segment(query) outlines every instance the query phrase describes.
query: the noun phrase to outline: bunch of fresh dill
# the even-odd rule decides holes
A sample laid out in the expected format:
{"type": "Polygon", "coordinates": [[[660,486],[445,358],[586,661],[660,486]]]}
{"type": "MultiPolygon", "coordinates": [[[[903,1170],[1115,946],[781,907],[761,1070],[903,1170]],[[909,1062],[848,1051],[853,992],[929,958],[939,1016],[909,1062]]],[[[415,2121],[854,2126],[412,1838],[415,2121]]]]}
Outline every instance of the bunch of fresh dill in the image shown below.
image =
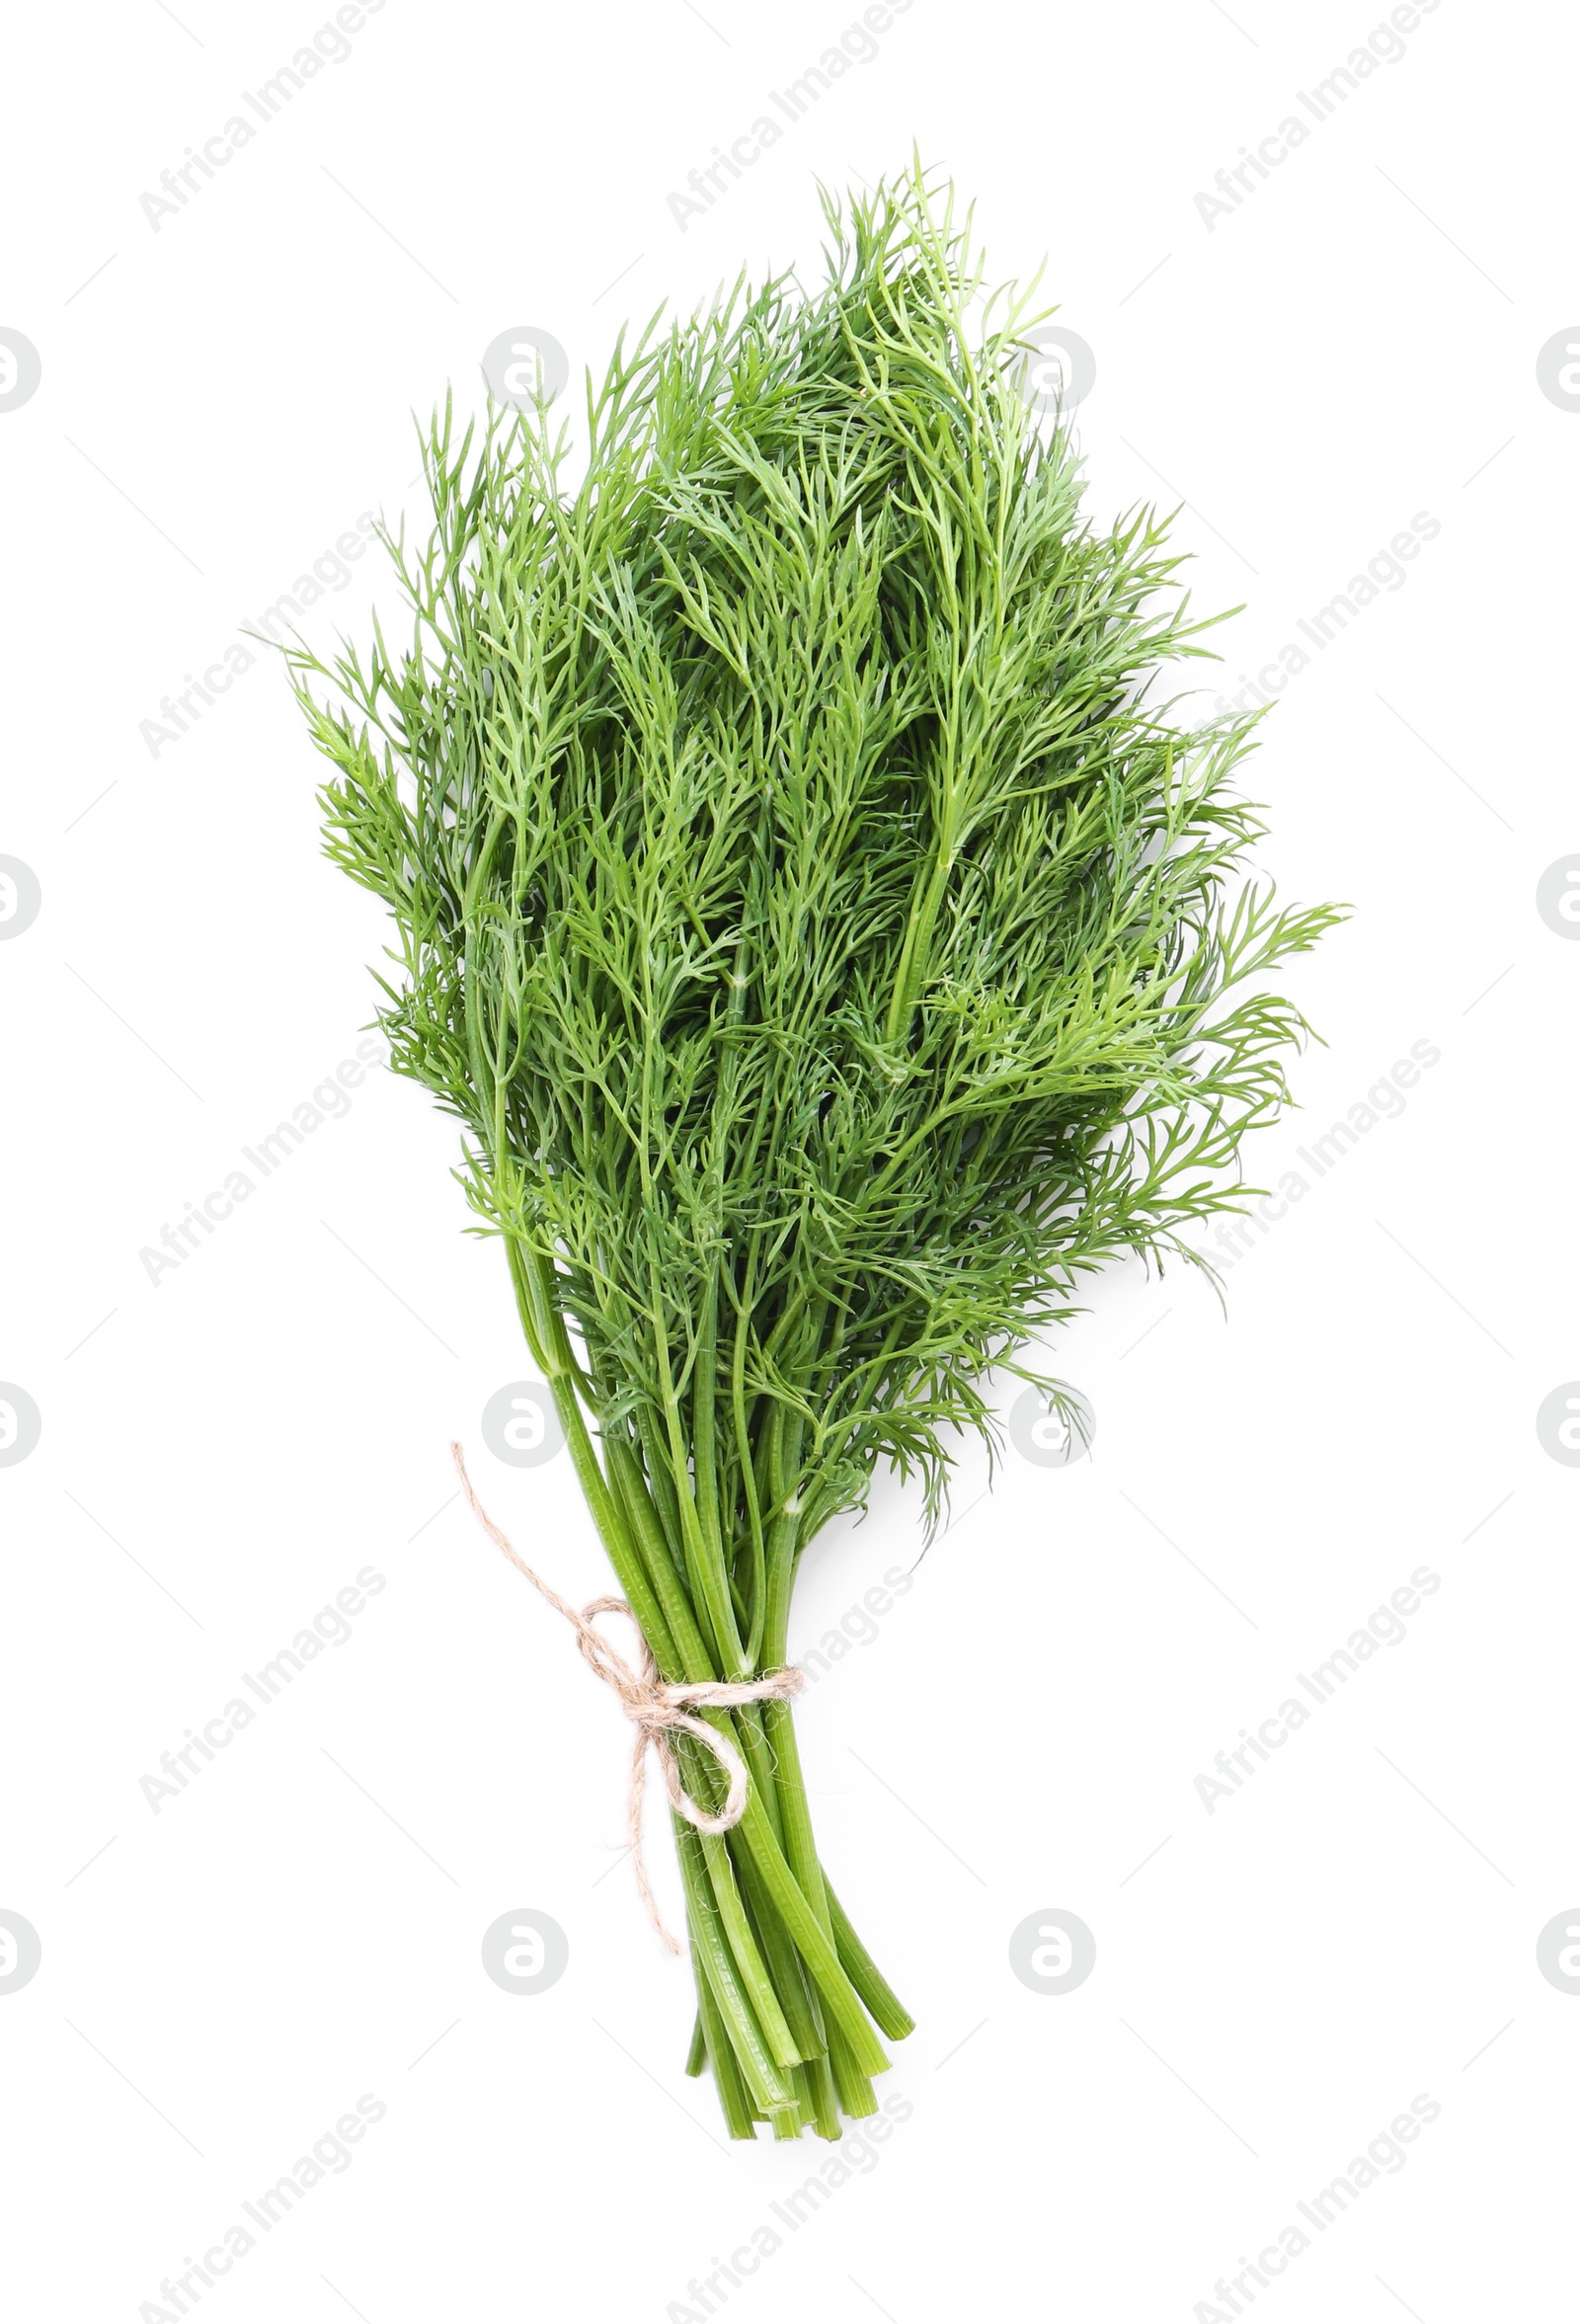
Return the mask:
{"type": "MultiPolygon", "coordinates": [[[[1026,298],[984,291],[968,231],[915,168],[863,200],[829,201],[828,280],[810,297],[787,275],[616,350],[601,386],[590,385],[579,474],[542,409],[454,434],[448,405],[424,443],[434,530],[419,554],[388,540],[415,622],[409,647],[289,658],[315,741],[338,770],[325,792],[331,856],[391,908],[400,941],[380,1017],[395,1063],[463,1121],[469,1198],[504,1243],[520,1317],[620,1584],[668,1680],[750,1677],[782,1667],[796,1563],[821,1527],[863,1504],[879,1461],[921,1479],[935,1518],[960,1430],[992,1431],[984,1378],[996,1367],[1040,1379],[1018,1350],[1069,1315],[1077,1278],[1122,1253],[1193,1255],[1181,1231],[1233,1200],[1237,1142],[1277,1112],[1302,1019],[1262,973],[1311,943],[1335,913],[1282,910],[1239,875],[1259,818],[1227,785],[1252,722],[1234,716],[1183,733],[1149,697],[1150,673],[1203,650],[1150,511],[1103,532],[1082,520],[1077,465],[1062,429],[1039,424],[1021,390],[1026,298]]],[[[731,2132],[838,2135],[910,2022],[856,1937],[817,1856],[788,1704],[707,1714],[734,1736],[751,1774],[745,1817],[723,1837],[675,1821],[699,2006],[689,2070],[710,2064],[731,2132]]],[[[706,1806],[723,1797],[713,1758],[682,1741],[683,1781],[706,1806]]]]}

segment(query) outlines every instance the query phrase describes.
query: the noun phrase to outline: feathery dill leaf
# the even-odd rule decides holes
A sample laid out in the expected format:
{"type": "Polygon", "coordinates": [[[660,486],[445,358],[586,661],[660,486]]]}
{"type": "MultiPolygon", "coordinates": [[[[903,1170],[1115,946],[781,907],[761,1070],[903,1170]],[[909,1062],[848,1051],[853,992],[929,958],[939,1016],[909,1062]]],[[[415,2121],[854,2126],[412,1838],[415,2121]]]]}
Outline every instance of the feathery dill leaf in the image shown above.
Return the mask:
{"type": "MultiPolygon", "coordinates": [[[[1303,1019],[1264,980],[1339,917],[1330,907],[1291,911],[1244,877],[1261,819],[1231,785],[1256,720],[1233,714],[1185,732],[1157,691],[1166,668],[1207,654],[1161,521],[1149,509],[1094,526],[1066,433],[1040,427],[1020,389],[1027,300],[983,290],[966,224],[915,169],[866,200],[827,200],[828,280],[809,296],[787,274],[618,348],[588,402],[581,459],[540,409],[458,431],[448,403],[424,442],[434,528],[422,549],[389,540],[411,618],[410,640],[289,660],[315,741],[337,770],[324,794],[331,857],[389,906],[399,938],[381,1014],[394,1062],[462,1121],[470,1201],[505,1242],[527,1340],[553,1391],[598,1525],[667,1676],[738,1676],[778,1666],[799,1553],[835,1514],[861,1506],[880,1461],[919,1478],[935,1522],[960,1429],[992,1432],[985,1376],[1006,1367],[1051,1387],[1026,1348],[1070,1314],[1081,1277],[1128,1252],[1200,1264],[1186,1231],[1235,1200],[1238,1142],[1277,1113],[1303,1019]]],[[[873,2064],[750,1818],[724,1844],[680,1829],[707,2054],[734,2131],[838,2128],[835,2108],[865,2112],[873,2064]],[[759,1970],[791,2025],[795,2061],[766,2074],[738,2024],[731,1972],[765,2026],[759,1970]],[[709,1916],[736,1875],[756,1954],[723,1951],[709,1916]]],[[[733,1715],[783,1865],[828,1930],[836,1927],[806,1824],[787,1709],[733,1715]]],[[[836,1966],[891,2034],[909,2024],[846,1930],[836,1966]]],[[[709,1799],[710,1769],[690,1758],[687,1784],[709,1799]]]]}

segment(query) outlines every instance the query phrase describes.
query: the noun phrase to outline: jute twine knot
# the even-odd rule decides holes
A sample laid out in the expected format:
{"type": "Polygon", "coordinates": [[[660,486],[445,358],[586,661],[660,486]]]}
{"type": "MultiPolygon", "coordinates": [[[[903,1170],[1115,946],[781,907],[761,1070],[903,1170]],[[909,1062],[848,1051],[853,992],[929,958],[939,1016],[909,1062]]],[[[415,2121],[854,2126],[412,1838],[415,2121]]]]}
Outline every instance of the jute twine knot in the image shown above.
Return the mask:
{"type": "Polygon", "coordinates": [[[638,1891],[661,1938],[674,1955],[681,1949],[662,1918],[649,1881],[642,1843],[642,1814],[648,1750],[656,1752],[672,1808],[703,1834],[722,1834],[737,1825],[746,1811],[749,1773],[730,1736],[688,1713],[697,1708],[725,1709],[773,1700],[788,1701],[804,1687],[803,1673],[793,1665],[749,1682],[666,1683],[630,1605],[616,1596],[597,1597],[578,1611],[526,1563],[483,1507],[470,1482],[460,1445],[452,1441],[450,1451],[465,1496],[480,1525],[512,1563],[576,1631],[579,1649],[592,1672],[613,1690],[636,1729],[628,1806],[629,1845],[638,1891]],[[727,1798],[719,1813],[709,1813],[683,1790],[672,1738],[678,1730],[691,1734],[714,1755],[728,1782],[727,1798]],[[623,1613],[637,1630],[640,1663],[635,1669],[595,1626],[593,1618],[602,1613],[623,1613]]]}

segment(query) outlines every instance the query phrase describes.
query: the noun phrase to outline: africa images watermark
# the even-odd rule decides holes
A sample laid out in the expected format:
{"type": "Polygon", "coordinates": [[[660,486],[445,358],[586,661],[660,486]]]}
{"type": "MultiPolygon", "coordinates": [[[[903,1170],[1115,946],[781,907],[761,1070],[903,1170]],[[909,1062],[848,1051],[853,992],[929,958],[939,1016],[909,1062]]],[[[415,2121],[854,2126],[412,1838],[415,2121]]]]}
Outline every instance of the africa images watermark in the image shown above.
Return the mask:
{"type": "Polygon", "coordinates": [[[160,232],[164,218],[173,217],[283,110],[328,65],[345,63],[353,53],[349,37],[365,29],[365,19],[383,10],[384,0],[348,0],[325,25],[256,91],[243,90],[240,100],[254,118],[240,111],[226,120],[219,130],[204,140],[200,153],[189,144],[185,161],[161,172],[160,192],[140,194],[139,202],[153,232],[160,232]]]}
{"type": "Polygon", "coordinates": [[[714,2254],[710,2275],[689,2280],[684,2300],[671,2300],[666,2309],[666,2324],[705,2324],[763,2263],[784,2247],[786,2235],[796,2233],[855,2176],[870,2175],[882,2158],[877,2151],[915,2111],[909,2100],[898,2095],[887,2098],[877,2113],[845,2127],[835,2153],[799,2187],[767,2205],[777,2224],[764,2220],[750,2231],[750,2239],[730,2253],[729,2262],[714,2254]]]}
{"type": "Polygon", "coordinates": [[[370,1564],[359,1568],[352,1581],[281,1648],[255,1673],[244,1671],[240,1677],[253,1702],[238,1694],[204,1724],[200,1735],[187,1727],[185,1743],[162,1754],[157,1774],[143,1773],[138,1785],[153,1814],[158,1815],[166,1800],[173,1800],[248,1726],[328,1647],[344,1645],[353,1637],[352,1622],[387,1585],[386,1577],[370,1564]]]}
{"type": "MultiPolygon", "coordinates": [[[[376,519],[371,511],[362,511],[349,529],[314,559],[312,566],[251,622],[255,643],[283,644],[279,629],[289,634],[302,614],[329,593],[338,594],[352,583],[351,564],[361,559],[376,531],[376,519]]],[[[185,676],[185,690],[161,698],[158,716],[141,719],[137,730],[151,758],[158,761],[162,750],[181,741],[202,717],[204,705],[212,709],[240,677],[257,666],[258,656],[239,639],[224,648],[222,657],[204,669],[200,680],[190,671],[185,676]]]]}
{"type": "Polygon", "coordinates": [[[1274,131],[1260,140],[1254,152],[1242,144],[1239,162],[1215,174],[1217,193],[1197,193],[1194,202],[1208,232],[1216,231],[1219,218],[1228,216],[1327,120],[1383,65],[1400,63],[1406,54],[1404,37],[1419,29],[1421,17],[1434,13],[1442,0],[1404,0],[1350,54],[1310,91],[1298,91],[1296,101],[1306,117],[1296,111],[1283,119],[1274,131]]]}
{"type": "Polygon", "coordinates": [[[769,91],[767,103],[781,118],[766,109],[726,148],[715,145],[713,161],[689,172],[686,183],[690,193],[669,193],[668,204],[680,232],[685,232],[692,217],[700,217],[773,146],[855,64],[870,64],[878,55],[878,38],[892,29],[894,18],[908,12],[914,0],[877,0],[813,63],[782,89],[769,91]]]}
{"type": "MultiPolygon", "coordinates": [[[[1408,2111],[1395,2116],[1385,2129],[1370,2140],[1365,2154],[1356,2157],[1310,2201],[1299,2200],[1294,2206],[1305,2222],[1321,2235],[1384,2173],[1396,2177],[1408,2160],[1406,2150],[1443,2113],[1439,2101],[1422,2092],[1411,2100],[1408,2111]]],[[[1254,2262],[1240,2254],[1238,2275],[1218,2278],[1212,2298],[1198,2301],[1192,2310],[1193,2324],[1231,2324],[1257,2297],[1258,2287],[1265,2288],[1296,2260],[1311,2248],[1314,2236],[1293,2221],[1278,2232],[1277,2241],[1262,2249],[1254,2262]]]]}
{"type": "Polygon", "coordinates": [[[1441,1577],[1423,1563],[1347,1640],[1309,1673],[1296,1672],[1296,1681],[1309,1701],[1293,1694],[1259,1724],[1254,1736],[1242,1726],[1240,1744],[1216,1756],[1216,1774],[1197,1774],[1194,1785],[1209,1816],[1235,1792],[1323,1706],[1385,1645],[1396,1646],[1408,1637],[1406,1622],[1442,1586],[1441,1577]]]}
{"type": "Polygon", "coordinates": [[[893,1565],[884,1572],[881,1582],[867,1589],[860,1603],[851,1605],[840,1618],[838,1624],[826,1630],[818,1644],[801,1650],[793,1658],[811,1686],[857,1645],[869,1645],[879,1637],[878,1622],[893,1610],[895,1600],[908,1594],[914,1585],[914,1572],[893,1565]]]}
{"type": "Polygon", "coordinates": [[[352,2149],[387,2113],[385,2102],[366,2092],[333,2125],[315,2140],[310,2153],[300,2156],[288,2172],[253,2200],[244,2200],[239,2206],[253,2226],[237,2221],[198,2260],[187,2254],[182,2275],[165,2277],[156,2297],[142,2301],[138,2310],[139,2324],[178,2324],[240,2259],[251,2253],[327,2175],[343,2176],[355,2159],[352,2149]]]}
{"type": "Polygon", "coordinates": [[[1241,691],[1235,695],[1220,694],[1214,708],[1220,717],[1232,710],[1244,712],[1273,701],[1293,680],[1312,666],[1314,655],[1325,651],[1382,593],[1396,594],[1408,581],[1407,567],[1442,530],[1440,520],[1422,510],[1413,516],[1407,528],[1395,533],[1387,545],[1372,555],[1364,572],[1358,573],[1308,619],[1300,616],[1294,624],[1308,644],[1291,641],[1277,650],[1277,659],[1260,667],[1254,681],[1243,670],[1239,675],[1241,691]]]}
{"type": "Polygon", "coordinates": [[[1296,1149],[1296,1155],[1311,1174],[1309,1178],[1294,1167],[1282,1171],[1275,1190],[1251,1198],[1245,1212],[1220,1218],[1210,1261],[1217,1270],[1231,1269],[1256,1247],[1256,1242],[1289,1215],[1291,1208],[1311,1192],[1314,1182],[1328,1175],[1382,1121],[1396,1118],[1406,1110],[1406,1094],[1441,1061],[1442,1050],[1424,1037],[1412,1043],[1408,1057],[1399,1058],[1326,1132],[1296,1149]]]}
{"type": "Polygon", "coordinates": [[[176,1225],[164,1223],[158,1245],[144,1245],[137,1254],[155,1291],[165,1273],[176,1270],[200,1248],[207,1238],[304,1144],[306,1138],[331,1119],[343,1118],[352,1108],[350,1092],[365,1081],[367,1068],[386,1061],[387,1051],[375,1037],[365,1036],[357,1041],[356,1059],[346,1058],[273,1131],[241,1149],[241,1157],[258,1174],[256,1178],[239,1166],[227,1173],[221,1186],[212,1189],[198,1203],[189,1202],[176,1225]]]}

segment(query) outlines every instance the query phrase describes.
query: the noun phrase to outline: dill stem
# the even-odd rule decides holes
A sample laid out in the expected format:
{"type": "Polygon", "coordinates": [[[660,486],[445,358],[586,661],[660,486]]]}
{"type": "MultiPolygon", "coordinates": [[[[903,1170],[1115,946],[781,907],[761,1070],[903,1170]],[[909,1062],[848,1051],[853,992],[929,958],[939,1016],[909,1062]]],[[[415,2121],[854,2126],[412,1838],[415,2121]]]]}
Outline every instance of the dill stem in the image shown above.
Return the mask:
{"type": "MultiPolygon", "coordinates": [[[[694,1682],[719,1675],[684,1590],[635,1456],[628,1445],[616,1434],[603,1439],[604,1456],[632,1528],[676,1649],[667,1676],[694,1682]]],[[[664,1659],[655,1645],[655,1655],[664,1668],[664,1659]]]]}
{"type": "Polygon", "coordinates": [[[723,1932],[699,1833],[677,1816],[674,1821],[691,1933],[703,1964],[706,1982],[718,2007],[749,2093],[764,2114],[796,2103],[786,2078],[770,2051],[723,1932]]]}
{"type": "Polygon", "coordinates": [[[750,1790],[739,1830],[825,2004],[826,2015],[844,2032],[862,2071],[871,2075],[886,2070],[889,2063],[853,1985],[840,1964],[831,1940],[798,1883],[776,1839],[760,1800],[750,1790]]]}
{"type": "Polygon", "coordinates": [[[533,1329],[540,1314],[551,1314],[541,1260],[513,1237],[506,1236],[507,1250],[521,1319],[529,1344],[546,1377],[582,1488],[622,1589],[661,1667],[678,1672],[681,1659],[649,1576],[598,1463],[579,1402],[571,1366],[562,1359],[547,1328],[533,1329]]]}
{"type": "Polygon", "coordinates": [[[709,1981],[698,1939],[693,1931],[691,1941],[691,1958],[698,1998],[698,2023],[731,2137],[750,2140],[754,2135],[754,2120],[737,2059],[709,1981]]]}
{"type": "Polygon", "coordinates": [[[694,1501],[702,1581],[721,1670],[728,1678],[743,1675],[750,1667],[738,1628],[730,1590],[719,1513],[720,1505],[716,1465],[715,1404],[717,1385],[717,1272],[716,1267],[704,1298],[693,1368],[691,1461],[695,1481],[694,1501]]]}
{"type": "Polygon", "coordinates": [[[732,1862],[759,1950],[793,2039],[798,2062],[811,2062],[824,2055],[826,2046],[822,2027],[809,1996],[794,1945],[775,1910],[750,1854],[743,1849],[732,1862]]]}
{"type": "MultiPolygon", "coordinates": [[[[994,1435],[990,1372],[1056,1387],[1018,1355],[1072,1318],[1081,1277],[1131,1252],[1205,1267],[1199,1225],[1256,1195],[1236,1166],[1240,1139],[1278,1115],[1304,1019],[1260,979],[1344,917],[1337,907],[1287,908],[1241,876],[1263,821],[1233,785],[1261,712],[1176,727],[1152,681],[1209,652],[1152,511],[1093,524],[1065,419],[1045,429],[1026,390],[1032,289],[986,298],[982,258],[917,160],[867,198],[824,200],[834,237],[826,283],[809,293],[788,271],[618,349],[587,399],[588,449],[545,409],[464,423],[447,402],[423,443],[434,527],[425,547],[381,529],[413,630],[322,661],[298,641],[283,652],[314,742],[336,770],[323,795],[330,857],[392,912],[398,936],[378,1012],[394,1065],[461,1122],[467,1198],[506,1245],[518,1316],[615,1576],[666,1681],[733,1680],[782,1668],[800,1553],[832,1517],[865,1507],[882,1465],[921,1481],[935,1533],[962,1432],[994,1435]]],[[[871,2079],[910,2023],[825,1880],[788,1702],[702,1714],[746,1758],[747,1811],[727,1834],[678,1833],[699,2009],[688,2067],[711,2059],[730,2135],[823,2133],[874,2109],[871,2079]]],[[[722,1773],[692,1736],[678,1758],[690,1797],[718,1812],[722,1773]]]]}
{"type": "Polygon", "coordinates": [[[914,2020],[893,1992],[856,1933],[830,1885],[825,1878],[824,1886],[838,1958],[881,2032],[893,2040],[903,2040],[914,2030],[914,2020]]]}
{"type": "Polygon", "coordinates": [[[723,1835],[702,1833],[698,1837],[721,1927],[769,2052],[777,2066],[785,2071],[801,2060],[801,2045],[792,2034],[746,1913],[732,1860],[723,1835]]]}

